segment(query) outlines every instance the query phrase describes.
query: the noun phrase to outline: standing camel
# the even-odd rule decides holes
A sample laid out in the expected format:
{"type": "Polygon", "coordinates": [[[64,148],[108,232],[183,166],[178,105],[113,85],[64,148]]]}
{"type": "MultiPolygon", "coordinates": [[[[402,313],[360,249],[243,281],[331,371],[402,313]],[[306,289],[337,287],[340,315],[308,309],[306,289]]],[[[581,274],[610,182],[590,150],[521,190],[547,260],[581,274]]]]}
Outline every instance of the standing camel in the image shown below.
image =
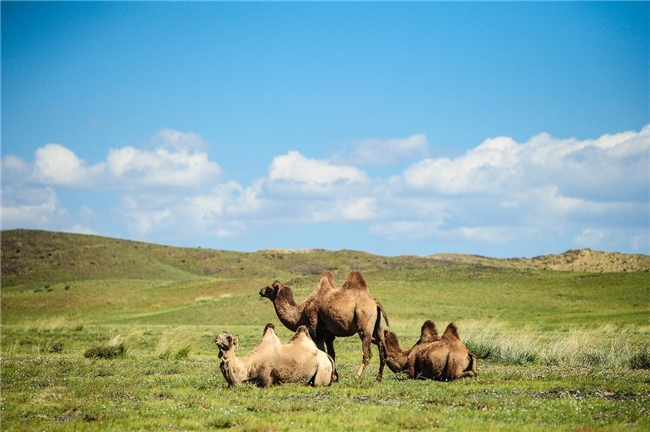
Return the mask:
{"type": "MultiPolygon", "coordinates": [[[[304,300],[300,303],[296,303],[294,297],[293,292],[291,288],[276,280],[269,286],[261,288],[259,292],[259,296],[268,298],[272,303],[279,319],[284,326],[295,333],[300,325],[307,324],[303,318],[303,313],[306,305],[314,302],[319,291],[319,286],[304,300]]],[[[327,347],[326,352],[335,359],[335,353],[333,343],[335,336],[327,332],[321,326],[312,337],[319,347],[323,347],[323,342],[327,347]]]]}
{"type": "Polygon", "coordinates": [[[378,346],[380,358],[380,366],[377,378],[378,382],[382,379],[386,355],[382,319],[388,324],[388,320],[382,305],[370,295],[366,282],[358,271],[352,271],[341,287],[337,289],[330,272],[323,272],[316,288],[306,300],[296,305],[289,287],[277,285],[260,289],[260,295],[271,299],[281,322],[291,329],[290,325],[306,324],[310,334],[320,349],[324,350],[324,344],[327,344],[327,352],[335,359],[333,342],[335,336],[346,337],[358,334],[362,341],[363,359],[355,378],[359,378],[373,355],[369,346],[373,343],[378,346]]]}

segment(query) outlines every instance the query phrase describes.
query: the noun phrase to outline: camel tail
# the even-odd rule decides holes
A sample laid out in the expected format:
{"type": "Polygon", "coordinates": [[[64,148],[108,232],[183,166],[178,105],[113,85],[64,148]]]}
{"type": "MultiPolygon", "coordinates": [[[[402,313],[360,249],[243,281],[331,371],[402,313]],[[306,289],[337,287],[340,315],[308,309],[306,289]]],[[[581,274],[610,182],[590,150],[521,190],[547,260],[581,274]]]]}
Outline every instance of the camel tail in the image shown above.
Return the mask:
{"type": "Polygon", "coordinates": [[[486,354],[482,356],[478,355],[475,353],[468,349],[470,356],[476,359],[484,359],[488,358],[491,354],[491,350],[488,350],[488,352],[486,354]]]}
{"type": "Polygon", "coordinates": [[[389,324],[389,322],[387,316],[384,309],[382,305],[379,301],[375,300],[376,302],[377,308],[380,313],[381,316],[383,316],[385,322],[387,327],[391,326],[389,324]]]}

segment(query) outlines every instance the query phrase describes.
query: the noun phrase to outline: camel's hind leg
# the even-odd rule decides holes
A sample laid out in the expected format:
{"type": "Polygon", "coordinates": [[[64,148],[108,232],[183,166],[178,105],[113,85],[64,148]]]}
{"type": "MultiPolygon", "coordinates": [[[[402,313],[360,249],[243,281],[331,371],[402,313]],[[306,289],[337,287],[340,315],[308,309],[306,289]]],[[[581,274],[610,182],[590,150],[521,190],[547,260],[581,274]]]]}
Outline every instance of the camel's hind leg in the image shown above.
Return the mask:
{"type": "Polygon", "coordinates": [[[363,357],[362,364],[361,364],[357,373],[354,379],[359,379],[363,372],[365,368],[369,363],[372,357],[371,344],[372,338],[372,334],[368,332],[360,331],[359,334],[362,341],[363,357]]]}

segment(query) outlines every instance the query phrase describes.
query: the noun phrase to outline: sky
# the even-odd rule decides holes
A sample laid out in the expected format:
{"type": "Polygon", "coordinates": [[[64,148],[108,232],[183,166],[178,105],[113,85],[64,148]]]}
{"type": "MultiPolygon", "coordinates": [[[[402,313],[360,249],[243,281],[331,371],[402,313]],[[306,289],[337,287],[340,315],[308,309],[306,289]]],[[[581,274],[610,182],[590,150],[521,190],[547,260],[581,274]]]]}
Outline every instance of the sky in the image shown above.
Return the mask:
{"type": "Polygon", "coordinates": [[[650,254],[650,2],[139,2],[1,2],[1,137],[2,229],[36,229],[91,234],[170,245],[250,252],[263,249],[352,249],[387,256],[457,252],[497,257],[530,257],[580,248],[650,254]]]}

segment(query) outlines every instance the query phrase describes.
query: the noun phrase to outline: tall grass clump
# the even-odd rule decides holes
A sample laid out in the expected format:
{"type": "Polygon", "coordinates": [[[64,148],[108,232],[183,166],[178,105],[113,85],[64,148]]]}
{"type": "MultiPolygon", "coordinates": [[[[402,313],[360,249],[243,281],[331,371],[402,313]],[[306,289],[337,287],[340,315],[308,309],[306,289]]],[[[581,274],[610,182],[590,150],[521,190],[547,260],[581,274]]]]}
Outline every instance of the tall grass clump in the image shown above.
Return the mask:
{"type": "Polygon", "coordinates": [[[575,328],[564,331],[552,332],[542,332],[529,327],[514,330],[499,322],[492,321],[487,324],[476,322],[462,323],[461,337],[468,348],[480,355],[490,351],[492,359],[503,364],[519,365],[528,363],[546,365],[577,367],[590,366],[616,369],[637,368],[648,368],[650,361],[650,352],[647,344],[640,352],[638,341],[631,327],[625,327],[615,332],[605,332],[601,329],[593,329],[575,328]]]}
{"type": "Polygon", "coordinates": [[[179,329],[166,332],[161,336],[155,351],[155,356],[161,359],[168,360],[181,360],[187,358],[192,347],[193,346],[187,342],[192,338],[193,335],[179,329]]]}
{"type": "Polygon", "coordinates": [[[89,358],[94,358],[105,359],[125,356],[127,352],[127,348],[121,340],[123,338],[118,334],[113,335],[107,343],[94,346],[88,349],[84,353],[84,357],[89,358]]]}
{"type": "Polygon", "coordinates": [[[647,345],[645,345],[642,350],[634,354],[630,360],[630,369],[650,369],[650,347],[647,345]]]}
{"type": "Polygon", "coordinates": [[[127,350],[124,344],[120,343],[121,344],[113,346],[109,345],[99,345],[92,347],[88,349],[84,352],[84,357],[89,358],[97,358],[104,359],[117,357],[121,357],[126,355],[127,350]]]}

